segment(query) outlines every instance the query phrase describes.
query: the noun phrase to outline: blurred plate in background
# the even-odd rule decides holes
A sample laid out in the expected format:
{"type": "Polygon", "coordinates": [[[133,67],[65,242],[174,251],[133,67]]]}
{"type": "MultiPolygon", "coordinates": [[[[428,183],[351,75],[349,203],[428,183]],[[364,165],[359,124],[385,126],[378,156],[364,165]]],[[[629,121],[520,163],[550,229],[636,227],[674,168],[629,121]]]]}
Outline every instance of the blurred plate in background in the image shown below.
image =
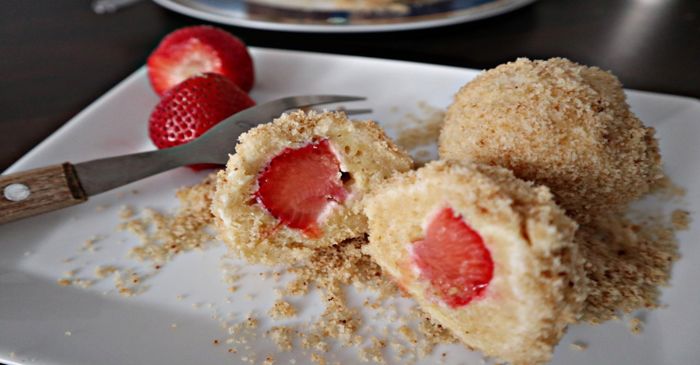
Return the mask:
{"type": "MultiPolygon", "coordinates": [[[[390,5],[374,7],[356,5],[365,1],[338,1],[338,3],[357,4],[334,7],[326,1],[316,0],[294,0],[290,1],[270,0],[153,0],[158,4],[171,10],[193,17],[225,24],[251,28],[282,31],[323,32],[374,32],[407,30],[442,26],[472,21],[497,15],[517,9],[531,3],[536,0],[429,0],[419,1],[417,5],[401,5],[399,0],[390,5]]],[[[385,3],[377,0],[366,3],[385,3]]]]}

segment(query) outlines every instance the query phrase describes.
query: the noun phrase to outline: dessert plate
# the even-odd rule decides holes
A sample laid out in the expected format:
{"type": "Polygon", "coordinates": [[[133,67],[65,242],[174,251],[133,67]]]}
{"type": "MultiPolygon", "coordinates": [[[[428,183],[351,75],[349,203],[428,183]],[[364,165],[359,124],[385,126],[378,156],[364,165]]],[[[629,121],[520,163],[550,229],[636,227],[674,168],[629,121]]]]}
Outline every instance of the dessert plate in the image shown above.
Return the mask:
{"type": "Polygon", "coordinates": [[[435,27],[468,22],[501,14],[512,11],[531,3],[536,0],[444,0],[426,1],[422,4],[403,7],[397,9],[371,12],[366,10],[356,11],[340,11],[331,9],[327,4],[311,9],[304,9],[290,5],[294,3],[310,4],[322,2],[315,0],[287,1],[249,0],[230,1],[226,0],[153,0],[158,4],[171,10],[193,17],[215,22],[243,27],[282,31],[323,32],[367,32],[396,31],[435,27]]]}
{"type": "MultiPolygon", "coordinates": [[[[218,268],[224,246],[179,255],[148,282],[149,288],[141,295],[125,298],[110,292],[114,286],[109,278],[87,288],[61,287],[56,282],[68,270],[79,269],[75,276],[92,275],[95,266],[108,264],[132,268],[136,263],[125,255],[136,240],[133,236],[116,230],[120,206],[129,205],[138,210],[148,207],[166,211],[176,206],[175,189],[201,180],[204,175],[183,167],[98,196],[84,204],[0,227],[0,362],[15,364],[89,365],[98,364],[248,363],[254,353],[256,365],[272,353],[278,364],[310,362],[302,350],[280,354],[268,339],[249,339],[238,355],[227,352],[224,345],[214,346],[211,341],[227,337],[214,318],[232,312],[244,315],[252,311],[261,317],[260,329],[278,324],[263,316],[273,303],[273,283],[256,275],[268,268],[247,265],[238,293],[230,294],[218,268]],[[100,235],[95,252],[80,251],[86,239],[100,235]]],[[[393,135],[408,113],[421,118],[421,102],[439,108],[447,107],[455,91],[479,72],[475,70],[388,60],[252,48],[259,79],[251,96],[259,102],[287,95],[324,93],[365,95],[374,111],[370,117],[377,120],[393,135]]],[[[624,322],[572,326],[556,351],[552,364],[691,364],[700,358],[700,316],[696,315],[700,302],[697,280],[700,275],[700,246],[692,240],[700,236],[700,225],[696,224],[679,234],[682,258],[674,267],[672,286],[663,290],[662,302],[669,306],[644,314],[644,332],[632,336],[624,322]],[[573,351],[569,345],[579,341],[589,345],[586,351],[573,351]]],[[[145,69],[140,69],[84,110],[6,171],[11,172],[67,161],[79,161],[152,149],[146,130],[147,117],[158,99],[149,86],[145,69]]],[[[641,119],[657,129],[667,172],[677,184],[689,189],[680,206],[692,212],[700,212],[700,122],[700,102],[694,99],[628,90],[629,104],[641,119]]],[[[457,345],[440,345],[431,356],[418,363],[478,364],[482,357],[457,345]]],[[[301,316],[318,316],[320,305],[313,298],[297,303],[301,316]]],[[[341,363],[358,363],[355,353],[340,351],[332,356],[341,363]]],[[[363,294],[349,293],[351,301],[363,294]]],[[[435,157],[435,145],[429,149],[435,157]]]]}

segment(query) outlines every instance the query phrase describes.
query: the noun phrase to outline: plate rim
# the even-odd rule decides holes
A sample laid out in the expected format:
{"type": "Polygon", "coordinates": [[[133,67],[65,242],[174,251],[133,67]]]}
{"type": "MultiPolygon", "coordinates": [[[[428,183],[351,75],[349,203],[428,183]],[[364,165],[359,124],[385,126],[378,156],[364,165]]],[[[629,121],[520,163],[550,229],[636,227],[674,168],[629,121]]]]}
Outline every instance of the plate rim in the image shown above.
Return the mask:
{"type": "Polygon", "coordinates": [[[236,19],[187,6],[176,0],[152,0],[157,4],[169,10],[192,17],[218,23],[254,29],[288,32],[331,33],[358,33],[404,31],[446,26],[474,21],[500,15],[524,7],[533,3],[538,0],[511,0],[503,6],[489,9],[476,14],[468,14],[440,19],[425,20],[412,22],[389,24],[380,24],[336,25],[279,23],[267,21],[244,19],[236,19]]]}

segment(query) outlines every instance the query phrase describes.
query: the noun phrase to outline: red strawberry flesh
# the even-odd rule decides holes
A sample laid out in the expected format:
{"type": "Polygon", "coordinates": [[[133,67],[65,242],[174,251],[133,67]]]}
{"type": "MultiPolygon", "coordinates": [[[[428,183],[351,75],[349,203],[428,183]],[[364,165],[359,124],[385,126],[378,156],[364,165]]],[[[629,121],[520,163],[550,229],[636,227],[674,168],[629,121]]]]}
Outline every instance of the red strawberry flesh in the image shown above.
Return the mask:
{"type": "Polygon", "coordinates": [[[258,176],[258,189],[254,194],[256,201],[283,224],[291,228],[302,230],[308,237],[319,238],[322,233],[318,226],[320,217],[330,204],[336,203],[341,204],[347,199],[348,193],[343,185],[339,160],[333,151],[329,141],[325,139],[297,148],[287,148],[273,158],[258,176]]]}
{"type": "Polygon", "coordinates": [[[412,246],[412,258],[420,273],[421,278],[430,282],[431,286],[431,294],[435,295],[450,307],[455,308],[467,305],[474,299],[483,294],[492,278],[494,265],[490,253],[481,236],[468,225],[461,216],[456,215],[451,207],[441,208],[431,220],[426,228],[424,238],[414,242],[412,246]]]}
{"type": "Polygon", "coordinates": [[[147,63],[148,75],[154,90],[157,94],[162,95],[179,83],[193,76],[208,72],[215,73],[225,76],[245,91],[250,91],[254,82],[254,76],[253,63],[245,45],[240,39],[221,29],[209,26],[193,26],[179,29],[167,35],[149,57],[147,63]]]}

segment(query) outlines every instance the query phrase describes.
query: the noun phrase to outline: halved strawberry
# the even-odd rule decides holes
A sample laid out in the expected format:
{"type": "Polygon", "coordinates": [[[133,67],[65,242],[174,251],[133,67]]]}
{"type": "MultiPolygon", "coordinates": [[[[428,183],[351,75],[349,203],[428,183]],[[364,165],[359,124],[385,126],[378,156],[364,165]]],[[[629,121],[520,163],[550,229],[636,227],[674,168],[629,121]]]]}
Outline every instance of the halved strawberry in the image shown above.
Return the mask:
{"type": "Polygon", "coordinates": [[[464,306],[484,292],[492,278],[494,265],[489,251],[480,235],[469,227],[462,217],[456,215],[452,208],[447,207],[440,210],[431,220],[425,232],[425,237],[413,243],[412,248],[412,257],[420,273],[421,278],[428,280],[432,285],[431,293],[436,295],[452,308],[464,306]]]}
{"type": "Polygon", "coordinates": [[[311,143],[299,148],[287,148],[272,159],[258,177],[258,190],[253,194],[258,203],[265,207],[268,212],[286,226],[304,231],[309,237],[318,238],[321,234],[318,224],[319,217],[332,202],[343,203],[348,195],[341,179],[340,164],[327,139],[311,143]]]}
{"type": "Polygon", "coordinates": [[[240,39],[221,29],[209,26],[193,26],[177,30],[166,36],[148,58],[147,65],[149,78],[155,92],[160,95],[186,79],[198,74],[208,72],[218,73],[228,78],[245,91],[250,91],[254,81],[253,63],[245,45],[240,39]]]}
{"type": "Polygon", "coordinates": [[[229,116],[256,104],[249,96],[228,79],[220,75],[211,73],[193,77],[181,83],[164,95],[151,114],[149,121],[149,136],[153,142],[159,149],[171,147],[186,143],[200,136],[213,126],[229,116]]]}

